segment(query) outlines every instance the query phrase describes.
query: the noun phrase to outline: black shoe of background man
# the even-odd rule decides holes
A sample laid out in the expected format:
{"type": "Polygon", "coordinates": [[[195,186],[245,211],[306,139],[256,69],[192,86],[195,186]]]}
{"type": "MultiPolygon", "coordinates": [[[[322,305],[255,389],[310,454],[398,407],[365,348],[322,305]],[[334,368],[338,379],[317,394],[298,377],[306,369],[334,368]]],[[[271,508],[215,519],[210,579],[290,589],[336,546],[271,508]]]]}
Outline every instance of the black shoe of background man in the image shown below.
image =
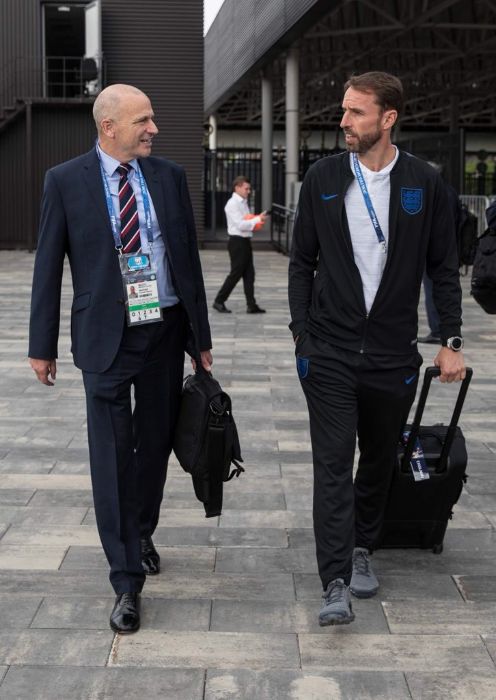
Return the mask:
{"type": "Polygon", "coordinates": [[[140,595],[136,592],[126,593],[117,595],[113,610],[110,617],[110,626],[113,631],[122,634],[130,634],[136,632],[140,626],[140,595]]]}
{"type": "Polygon", "coordinates": [[[441,340],[440,336],[431,332],[426,336],[424,337],[419,337],[418,340],[419,343],[432,344],[441,344],[441,340]]]}
{"type": "Polygon", "coordinates": [[[231,310],[230,310],[226,307],[224,303],[216,302],[216,300],[213,304],[213,308],[219,312],[222,313],[231,313],[231,310]]]}
{"type": "Polygon", "coordinates": [[[157,575],[160,571],[160,556],[157,551],[150,536],[145,536],[140,539],[141,553],[141,561],[143,569],[146,575],[157,575]]]}
{"type": "Polygon", "coordinates": [[[266,310],[265,310],[261,308],[256,304],[255,305],[249,306],[247,308],[247,313],[251,314],[255,314],[266,313],[266,310]]]}

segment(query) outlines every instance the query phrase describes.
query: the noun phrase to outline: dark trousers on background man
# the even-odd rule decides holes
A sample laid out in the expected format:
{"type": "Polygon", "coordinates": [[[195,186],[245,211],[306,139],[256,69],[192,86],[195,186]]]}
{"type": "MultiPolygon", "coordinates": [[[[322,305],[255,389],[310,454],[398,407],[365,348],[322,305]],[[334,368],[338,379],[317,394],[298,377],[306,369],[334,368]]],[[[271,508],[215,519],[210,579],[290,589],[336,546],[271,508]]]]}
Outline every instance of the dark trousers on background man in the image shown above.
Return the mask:
{"type": "Polygon", "coordinates": [[[353,547],[363,547],[372,551],[379,535],[396,458],[398,441],[415,396],[420,356],[408,360],[404,366],[387,369],[386,358],[380,358],[380,364],[373,357],[338,349],[305,331],[299,336],[296,346],[298,375],[308,404],[314,468],[314,492],[313,511],[318,567],[324,590],[330,581],[341,577],[348,586],[351,580],[353,547]],[[357,473],[353,484],[353,465],[357,433],[360,454],[357,473]]]}
{"type": "Polygon", "coordinates": [[[256,307],[256,303],[254,295],[254,286],[255,274],[251,239],[234,235],[229,236],[228,249],[231,265],[231,269],[216,297],[215,302],[219,304],[224,304],[240,279],[243,279],[244,292],[248,308],[256,307]]]}

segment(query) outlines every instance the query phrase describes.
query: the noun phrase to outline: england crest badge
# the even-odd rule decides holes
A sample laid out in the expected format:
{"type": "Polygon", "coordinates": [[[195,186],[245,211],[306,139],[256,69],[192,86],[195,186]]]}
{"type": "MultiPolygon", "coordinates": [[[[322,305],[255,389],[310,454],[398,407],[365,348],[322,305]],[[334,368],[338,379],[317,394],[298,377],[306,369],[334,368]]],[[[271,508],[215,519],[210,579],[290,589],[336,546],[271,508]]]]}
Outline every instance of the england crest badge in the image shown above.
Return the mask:
{"type": "Polygon", "coordinates": [[[407,188],[401,187],[401,205],[405,212],[411,215],[418,214],[422,210],[423,202],[423,188],[407,188]]]}

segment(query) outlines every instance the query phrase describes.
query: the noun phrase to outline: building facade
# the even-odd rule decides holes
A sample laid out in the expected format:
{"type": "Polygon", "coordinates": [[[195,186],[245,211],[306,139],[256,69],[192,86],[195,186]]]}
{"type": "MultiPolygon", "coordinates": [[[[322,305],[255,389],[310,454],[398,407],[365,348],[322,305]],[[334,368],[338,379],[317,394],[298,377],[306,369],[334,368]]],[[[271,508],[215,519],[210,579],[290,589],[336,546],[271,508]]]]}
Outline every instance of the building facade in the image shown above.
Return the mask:
{"type": "Polygon", "coordinates": [[[116,82],[134,84],[150,96],[155,113],[159,133],[155,139],[153,153],[173,160],[186,168],[200,240],[203,232],[203,204],[201,192],[203,161],[203,7],[197,0],[142,0],[138,5],[117,0],[67,0],[63,3],[45,2],[41,0],[2,0],[0,7],[0,209],[3,219],[0,237],[0,248],[33,248],[35,243],[44,173],[51,166],[89,150],[93,146],[96,134],[91,114],[93,101],[101,88],[116,82]]]}

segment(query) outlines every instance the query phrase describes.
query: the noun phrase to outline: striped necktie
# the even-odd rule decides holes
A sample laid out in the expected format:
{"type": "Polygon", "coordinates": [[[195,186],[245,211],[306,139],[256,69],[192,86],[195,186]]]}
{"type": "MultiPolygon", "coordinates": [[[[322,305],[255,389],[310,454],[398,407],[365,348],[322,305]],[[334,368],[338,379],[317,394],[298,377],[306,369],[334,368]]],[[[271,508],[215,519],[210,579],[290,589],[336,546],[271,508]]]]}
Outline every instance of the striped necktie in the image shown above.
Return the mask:
{"type": "Polygon", "coordinates": [[[116,168],[120,176],[119,185],[119,202],[121,229],[120,232],[123,253],[135,253],[140,252],[141,244],[138,213],[135,195],[128,179],[128,175],[132,167],[127,163],[122,163],[116,168]]]}

